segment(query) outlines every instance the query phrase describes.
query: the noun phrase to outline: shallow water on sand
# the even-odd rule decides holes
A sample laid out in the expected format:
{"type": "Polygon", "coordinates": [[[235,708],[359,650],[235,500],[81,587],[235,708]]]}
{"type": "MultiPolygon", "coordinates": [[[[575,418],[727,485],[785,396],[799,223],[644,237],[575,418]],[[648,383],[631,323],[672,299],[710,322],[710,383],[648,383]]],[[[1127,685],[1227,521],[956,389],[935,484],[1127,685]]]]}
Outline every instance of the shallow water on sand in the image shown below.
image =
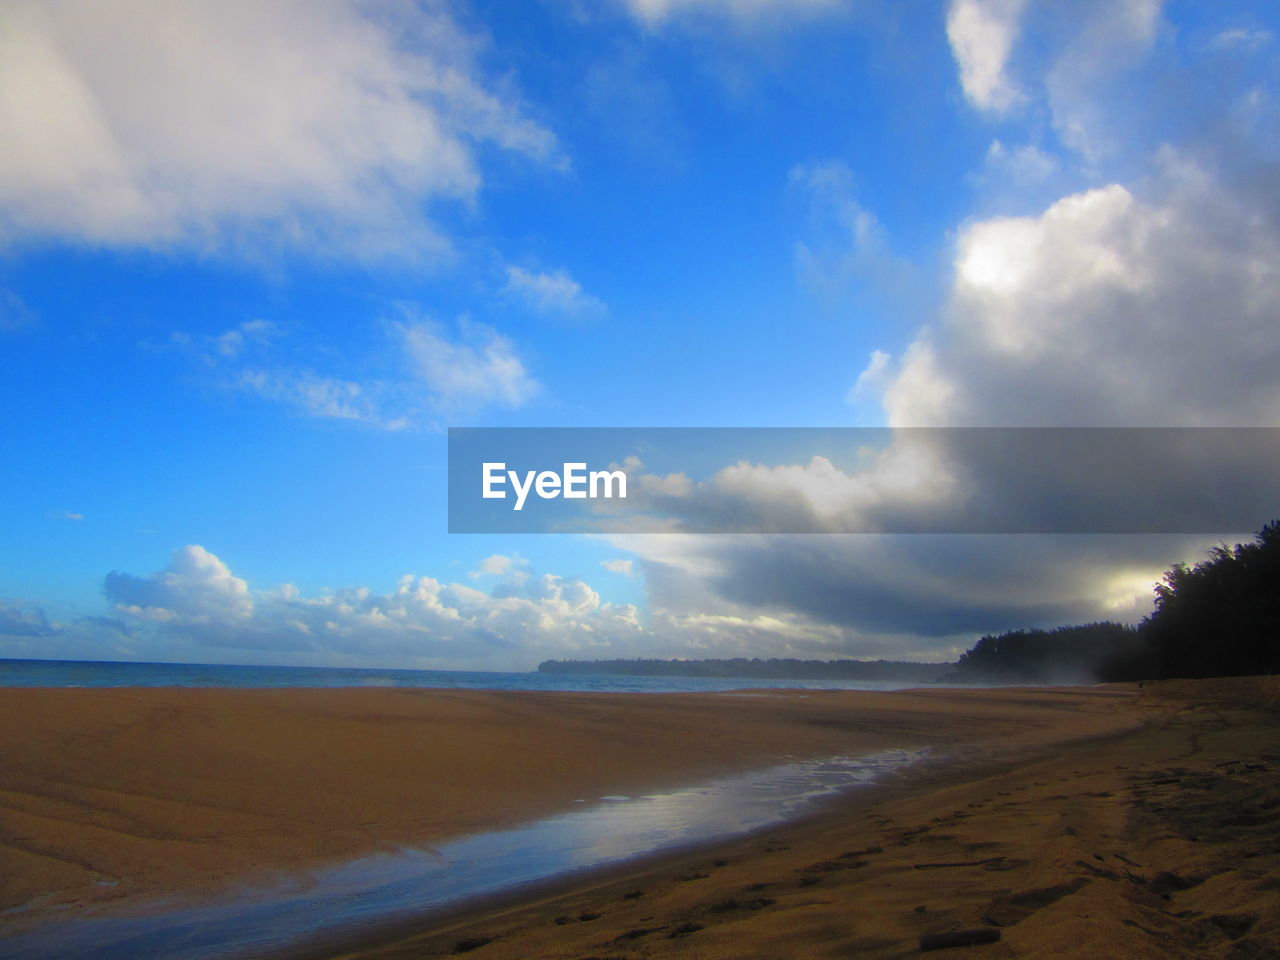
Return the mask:
{"type": "Polygon", "coordinates": [[[151,904],[117,916],[81,919],[65,916],[21,937],[0,940],[0,959],[51,960],[72,957],[94,960],[219,960],[265,957],[324,937],[343,936],[458,907],[467,900],[614,865],[652,853],[722,841],[813,812],[828,799],[923,758],[927,750],[889,750],[863,757],[794,761],[677,790],[645,796],[585,799],[568,812],[506,829],[463,837],[434,847],[368,856],[201,905],[151,904]]]}

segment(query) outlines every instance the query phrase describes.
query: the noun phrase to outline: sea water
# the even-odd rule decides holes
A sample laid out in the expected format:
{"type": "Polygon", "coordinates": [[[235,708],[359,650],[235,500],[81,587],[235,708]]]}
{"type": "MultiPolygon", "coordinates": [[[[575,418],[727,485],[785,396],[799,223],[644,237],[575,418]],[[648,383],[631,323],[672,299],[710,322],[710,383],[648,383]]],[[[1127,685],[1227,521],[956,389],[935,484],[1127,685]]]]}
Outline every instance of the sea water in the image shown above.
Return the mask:
{"type": "Polygon", "coordinates": [[[227,687],[250,688],[277,687],[359,687],[366,686],[514,690],[621,692],[714,692],[748,688],[891,690],[920,685],[918,681],[858,681],[819,679],[596,675],[559,674],[528,672],[484,672],[390,669],[223,665],[122,662],[0,660],[0,687],[227,687]]]}

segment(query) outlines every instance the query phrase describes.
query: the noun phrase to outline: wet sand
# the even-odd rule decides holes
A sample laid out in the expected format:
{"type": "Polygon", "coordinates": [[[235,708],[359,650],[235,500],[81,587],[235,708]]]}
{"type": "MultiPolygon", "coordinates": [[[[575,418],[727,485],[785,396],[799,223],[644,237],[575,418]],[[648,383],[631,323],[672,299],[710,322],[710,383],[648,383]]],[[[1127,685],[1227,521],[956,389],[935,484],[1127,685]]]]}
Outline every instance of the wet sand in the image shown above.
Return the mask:
{"type": "Polygon", "coordinates": [[[927,747],[973,760],[1015,754],[1044,745],[1132,728],[1139,722],[1121,707],[1131,696],[1124,690],[1001,691],[935,690],[894,693],[766,691],[756,693],[644,695],[382,689],[6,689],[0,700],[0,911],[0,936],[31,929],[53,917],[89,917],[166,897],[197,900],[278,875],[383,850],[417,846],[562,811],[581,799],[683,786],[726,773],[769,766],[785,758],[864,754],[889,747],[927,747]]]}
{"type": "Polygon", "coordinates": [[[447,924],[424,924],[358,947],[307,954],[337,960],[397,960],[464,955],[478,960],[692,958],[711,960],[790,960],[794,958],[904,958],[950,943],[936,955],[1005,958],[1203,958],[1271,960],[1280,956],[1280,677],[1217,681],[1169,681],[1148,688],[1119,710],[1141,725],[1048,750],[1025,741],[931,772],[926,769],[868,795],[856,795],[821,817],[716,849],[676,858],[523,904],[480,910],[447,924]]]}

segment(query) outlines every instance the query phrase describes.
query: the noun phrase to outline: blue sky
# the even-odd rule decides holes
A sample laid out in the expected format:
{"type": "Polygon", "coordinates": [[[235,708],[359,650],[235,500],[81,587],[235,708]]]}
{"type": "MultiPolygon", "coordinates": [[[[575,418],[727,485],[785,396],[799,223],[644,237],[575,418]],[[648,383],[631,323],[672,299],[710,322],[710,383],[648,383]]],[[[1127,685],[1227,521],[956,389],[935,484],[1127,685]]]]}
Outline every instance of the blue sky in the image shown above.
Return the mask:
{"type": "Polygon", "coordinates": [[[1276,425],[1279,402],[1276,14],[1271,4],[984,0],[899,4],[829,0],[658,0],[486,2],[13,2],[0,19],[0,387],[6,469],[0,473],[0,656],[524,668],[547,656],[953,656],[982,632],[1101,616],[1140,617],[1161,569],[1203,547],[1195,538],[996,538],[448,536],[444,432],[449,426],[1276,425]]]}

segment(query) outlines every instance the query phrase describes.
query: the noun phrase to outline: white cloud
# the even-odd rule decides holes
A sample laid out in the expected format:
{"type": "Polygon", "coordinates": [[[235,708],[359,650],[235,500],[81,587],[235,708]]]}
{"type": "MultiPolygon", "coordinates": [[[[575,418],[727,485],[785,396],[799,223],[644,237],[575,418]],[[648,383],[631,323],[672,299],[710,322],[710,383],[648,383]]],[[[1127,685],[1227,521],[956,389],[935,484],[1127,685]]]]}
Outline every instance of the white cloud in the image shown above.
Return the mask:
{"type": "Polygon", "coordinates": [[[613,536],[616,545],[641,559],[605,561],[611,572],[643,573],[651,612],[642,620],[634,605],[606,603],[590,585],[576,578],[530,573],[497,554],[484,564],[498,580],[490,590],[407,575],[386,593],[358,585],[308,596],[291,585],[255,591],[219,558],[195,544],[175,551],[166,569],[144,578],[113,571],[103,585],[117,617],[54,623],[32,604],[0,604],[0,638],[15,655],[283,662],[465,669],[526,669],[546,658],[709,657],[764,656],[948,659],[970,645],[978,632],[1117,616],[1138,617],[1150,607],[1150,585],[1171,561],[1196,556],[1186,537],[1126,538],[1123,563],[1116,559],[1116,537],[1021,537],[1016,551],[1002,537],[663,536],[613,536]]]}
{"type": "MultiPolygon", "coordinates": [[[[1059,196],[1030,216],[990,216],[965,222],[956,233],[951,290],[943,317],[922,328],[895,365],[872,356],[867,380],[880,379],[889,421],[897,426],[1058,425],[1270,425],[1280,420],[1280,343],[1274,335],[1280,292],[1280,213],[1273,197],[1274,143],[1216,123],[1212,140],[1158,151],[1153,170],[1147,140],[1135,138],[1125,160],[1148,174],[1132,187],[1113,182],[1059,196]]],[[[828,636],[833,651],[872,656],[878,642],[895,655],[969,645],[977,633],[1116,617],[1132,621],[1150,609],[1152,584],[1169,564],[1202,556],[1206,538],[1171,536],[684,536],[611,536],[611,542],[636,553],[649,590],[652,623],[701,623],[706,631],[769,621],[776,636],[828,636]]],[[[1088,5],[1077,33],[1049,47],[1046,101],[1070,145],[1097,156],[1114,132],[1129,129],[1129,109],[1114,79],[1140,64],[1158,29],[1157,4],[1088,5]]],[[[665,493],[693,516],[809,516],[820,530],[859,506],[869,515],[891,503],[867,476],[813,463],[740,469],[737,485],[688,482],[665,493]]],[[[1036,148],[998,146],[988,163],[1030,183],[1056,180],[1053,157],[1036,148]]],[[[1000,91],[1010,47],[988,64],[989,91],[1000,91]]],[[[1227,88],[1218,113],[1225,115],[1236,92],[1227,88]]],[[[1212,91],[1191,72],[1184,82],[1212,91]]],[[[1271,129],[1255,116],[1250,131],[1271,129]]],[[[1145,75],[1132,89],[1152,90],[1145,75]]]]}
{"type": "Polygon", "coordinates": [[[876,348],[871,354],[867,364],[858,376],[846,395],[846,402],[853,404],[870,394],[881,392],[888,380],[892,358],[890,354],[876,348]]]}
{"type": "Polygon", "coordinates": [[[512,97],[486,81],[475,64],[476,42],[462,32],[438,3],[281,0],[122,0],[118,2],[10,0],[0,27],[0,131],[8,131],[0,158],[0,242],[52,239],[93,246],[171,248],[239,252],[274,246],[362,257],[415,257],[444,250],[446,242],[423,215],[423,205],[437,198],[470,199],[482,183],[473,146],[482,141],[556,167],[564,163],[552,134],[522,116],[512,97]]]}
{"type": "Polygon", "coordinates": [[[51,513],[47,516],[51,519],[67,521],[79,521],[84,519],[84,514],[64,510],[51,513]]]}
{"type": "MultiPolygon", "coordinates": [[[[406,575],[386,594],[356,586],[309,596],[289,585],[253,592],[216,557],[196,545],[177,550],[167,569],[144,579],[114,572],[106,580],[107,595],[123,620],[97,642],[114,642],[122,632],[131,635],[131,649],[208,659],[219,648],[235,659],[324,663],[356,662],[458,669],[525,669],[546,658],[604,659],[643,656],[901,656],[910,638],[898,630],[858,625],[855,618],[785,601],[789,587],[758,585],[758,598],[717,596],[705,576],[728,568],[720,550],[698,548],[727,538],[660,537],[671,547],[665,560],[645,559],[643,568],[651,586],[652,615],[643,623],[634,605],[605,603],[590,585],[580,580],[547,574],[503,578],[488,592],[463,584],[406,575]],[[687,575],[700,567],[703,579],[687,575]]],[[[950,656],[962,637],[935,633],[930,639],[913,643],[913,656],[950,656]]],[[[81,622],[66,640],[86,655],[94,655],[87,623],[81,622]]],[[[778,574],[794,556],[783,551],[774,572],[743,570],[745,580],[778,574]]],[[[16,630],[44,629],[27,613],[16,630]]],[[[851,569],[832,571],[817,584],[822,589],[851,569]]]]}
{"type": "Polygon", "coordinates": [[[652,28],[670,20],[697,15],[711,15],[746,23],[754,23],[766,18],[782,18],[813,14],[842,9],[848,6],[847,0],[620,0],[635,18],[652,28]]]}
{"type": "Polygon", "coordinates": [[[597,298],[585,292],[579,283],[562,269],[550,273],[529,271],[517,266],[507,266],[507,279],[502,293],[509,299],[520,304],[538,315],[577,318],[597,317],[608,311],[605,304],[597,298]]]}
{"type": "MultiPolygon", "coordinates": [[[[1128,152],[1152,116],[1175,117],[1184,107],[1183,96],[1165,104],[1171,87],[1154,75],[1141,75],[1160,34],[1162,0],[1078,0],[1069,7],[1021,0],[952,0],[947,15],[947,33],[967,103],[990,116],[1001,119],[1017,112],[1036,118],[1046,115],[1057,138],[1089,166],[1128,152]],[[1014,79],[1011,68],[1016,56],[1018,78],[1014,79]]],[[[1024,176],[1041,172],[1044,156],[1016,149],[1008,156],[993,158],[1024,176]]]]}
{"type": "Polygon", "coordinates": [[[118,612],[143,620],[165,623],[213,624],[220,627],[249,619],[254,614],[254,603],[245,581],[232,575],[225,563],[201,546],[190,545],[174,551],[166,569],[144,578],[117,572],[108,574],[104,582],[105,593],[118,612]]]}
{"type": "Polygon", "coordinates": [[[953,0],[947,12],[946,29],[948,39],[959,68],[961,85],[966,99],[977,108],[995,113],[1002,113],[1023,102],[1026,96],[1007,74],[1008,61],[1019,33],[1019,22],[1027,0],[953,0]]]}
{"type": "Polygon", "coordinates": [[[459,324],[459,337],[453,340],[441,325],[424,321],[408,323],[400,328],[408,351],[418,374],[438,404],[447,409],[494,404],[513,408],[526,404],[541,387],[528,371],[511,341],[486,325],[463,319],[459,324]]]}
{"type": "MultiPolygon", "coordinates": [[[[443,583],[431,577],[406,576],[387,594],[364,587],[350,587],[310,597],[289,585],[266,591],[253,591],[216,556],[193,544],[175,552],[166,570],[144,578],[113,572],[105,580],[106,595],[120,615],[129,618],[139,630],[172,643],[187,641],[190,656],[201,647],[226,647],[262,655],[302,653],[315,662],[350,656],[367,661],[380,658],[405,665],[521,669],[553,656],[633,656],[643,649],[645,637],[634,606],[605,603],[584,581],[547,574],[524,577],[506,557],[490,557],[483,566],[503,579],[488,593],[462,583],[443,583]]],[[[5,629],[4,609],[0,608],[0,630],[5,629]]]]}
{"type": "MultiPolygon", "coordinates": [[[[885,411],[896,426],[1059,425],[1270,425],[1280,420],[1280,344],[1273,335],[1280,294],[1280,218],[1258,179],[1223,184],[1176,150],[1166,149],[1143,197],[1117,183],[1065,196],[1032,217],[991,217],[966,224],[956,237],[953,284],[944,318],[921,331],[896,366],[874,354],[867,370],[885,386],[885,411]]],[[[1151,609],[1151,586],[1171,563],[1202,556],[1206,538],[1195,536],[685,536],[611,536],[613,544],[636,552],[649,591],[650,621],[683,636],[706,636],[710,649],[766,648],[865,656],[941,653],[969,645],[978,633],[1119,617],[1131,622],[1151,609]]],[[[913,465],[900,446],[889,460],[846,471],[818,458],[807,464],[740,464],[704,481],[637,478],[636,491],[679,518],[685,530],[737,520],[743,529],[856,529],[915,499],[921,508],[959,502],[957,494],[1018,492],[1018,464],[979,491],[946,483],[947,450],[925,447],[913,465]]]]}
{"type": "MultiPolygon", "coordinates": [[[[1215,63],[1147,69],[1161,32],[1159,2],[1087,0],[1070,8],[957,1],[949,8],[948,29],[968,103],[996,115],[1023,104],[1034,125],[1019,138],[1042,143],[1044,116],[1075,156],[1058,158],[1041,146],[996,142],[987,155],[987,177],[1009,179],[1022,206],[1028,192],[1056,191],[1029,216],[982,216],[957,227],[950,294],[943,315],[920,331],[894,365],[873,356],[865,385],[879,379],[889,420],[899,426],[1275,424],[1280,418],[1280,343],[1274,335],[1280,292],[1280,212],[1274,197],[1274,104],[1226,79],[1215,63]],[[1249,105],[1248,127],[1233,127],[1236,103],[1249,105]],[[1104,157],[1131,179],[1100,174],[1104,157]]],[[[747,649],[828,649],[832,655],[897,655],[967,647],[978,633],[1117,617],[1132,621],[1150,609],[1152,585],[1169,564],[1202,556],[1206,538],[1190,536],[731,536],[610,536],[611,543],[634,552],[648,588],[651,625],[708,636],[709,648],[732,649],[738,637],[747,649]]],[[[809,518],[819,530],[893,504],[893,487],[875,488],[875,474],[811,464],[750,465],[709,481],[668,484],[666,504],[693,530],[698,517],[809,518]]],[[[1252,37],[1224,38],[1248,50],[1252,37]]]]}
{"type": "Polygon", "coordinates": [[[1036,217],[995,218],[971,224],[958,237],[951,302],[945,322],[922,332],[905,354],[899,374],[887,388],[885,403],[891,424],[903,426],[946,425],[1266,425],[1280,420],[1280,342],[1274,337],[1275,303],[1280,302],[1280,237],[1266,219],[1188,166],[1173,170],[1171,186],[1162,201],[1142,202],[1118,184],[1065,197],[1036,217]]]}
{"type": "Polygon", "coordinates": [[[474,580],[484,576],[507,576],[517,572],[513,569],[521,562],[514,557],[498,554],[488,556],[482,560],[477,569],[470,572],[469,576],[474,580]]]}
{"type": "Polygon", "coordinates": [[[611,572],[630,577],[634,575],[633,565],[633,561],[629,559],[610,559],[612,560],[601,561],[601,566],[605,569],[611,572]]]}

